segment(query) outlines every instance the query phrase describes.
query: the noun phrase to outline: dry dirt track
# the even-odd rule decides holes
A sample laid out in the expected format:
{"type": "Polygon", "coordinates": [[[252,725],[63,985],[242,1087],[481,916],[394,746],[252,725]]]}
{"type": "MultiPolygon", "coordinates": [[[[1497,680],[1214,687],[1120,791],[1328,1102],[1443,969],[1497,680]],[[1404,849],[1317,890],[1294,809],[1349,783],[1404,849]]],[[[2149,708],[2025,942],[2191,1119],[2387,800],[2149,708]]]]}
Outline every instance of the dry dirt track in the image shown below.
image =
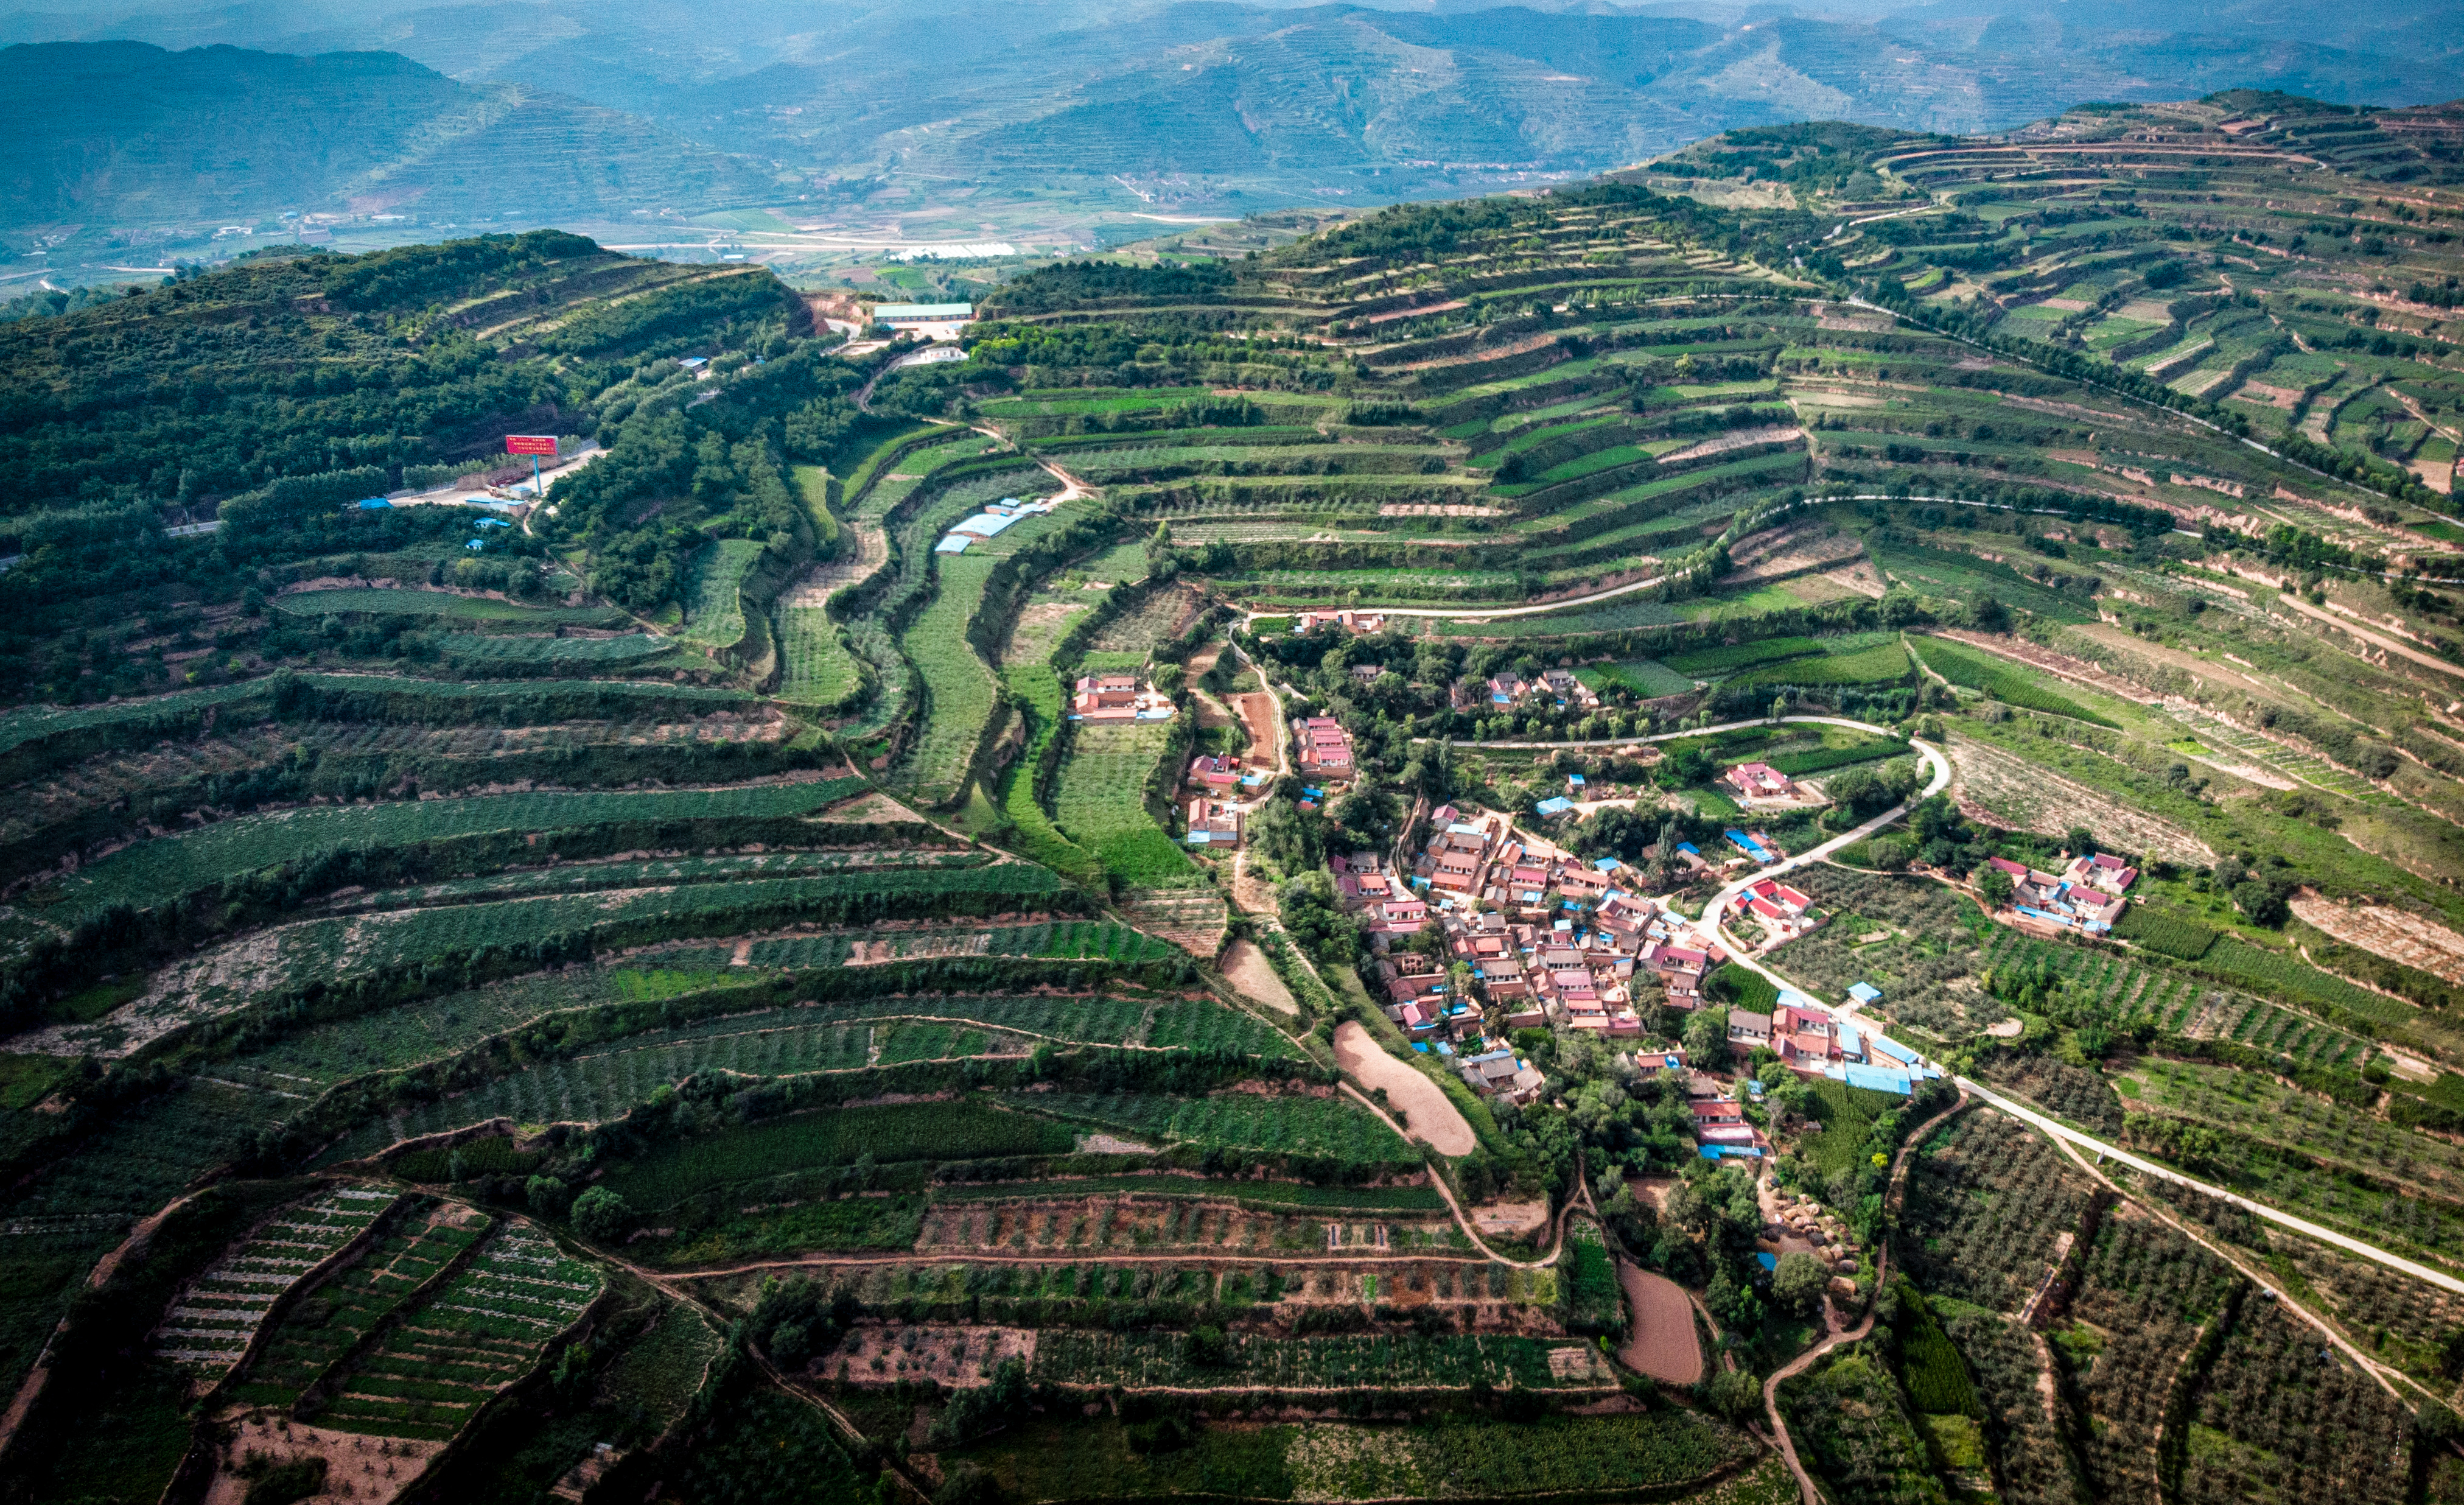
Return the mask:
{"type": "Polygon", "coordinates": [[[1335,1031],[1333,1044],[1338,1065],[1372,1089],[1383,1088],[1391,1104],[1403,1113],[1409,1137],[1422,1140],[1449,1159],[1468,1155],[1479,1147],[1471,1128],[1440,1085],[1416,1069],[1387,1053],[1358,1022],[1347,1020],[1335,1031]]]}

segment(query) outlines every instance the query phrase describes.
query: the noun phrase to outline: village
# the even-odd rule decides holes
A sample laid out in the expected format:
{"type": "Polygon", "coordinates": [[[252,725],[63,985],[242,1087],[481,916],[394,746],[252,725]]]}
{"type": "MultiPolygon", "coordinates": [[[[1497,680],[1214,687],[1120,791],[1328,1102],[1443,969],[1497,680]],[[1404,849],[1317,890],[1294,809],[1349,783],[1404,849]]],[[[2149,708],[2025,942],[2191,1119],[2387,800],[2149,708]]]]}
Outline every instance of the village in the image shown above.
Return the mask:
{"type": "MultiPolygon", "coordinates": [[[[1741,1099],[1764,1093],[1750,1073],[1707,1070],[1673,1040],[1667,1010],[1683,1017],[1720,1004],[1708,982],[1720,968],[1816,930],[1829,918],[1800,888],[1756,872],[1786,859],[1765,831],[1727,829],[1725,852],[1706,856],[1693,842],[1677,843],[1665,868],[1692,884],[1722,883],[1718,898],[1696,918],[1643,892],[1644,873],[1612,856],[1586,860],[1533,830],[1578,812],[1586,779],[1572,774],[1564,794],[1537,802],[1532,816],[1443,805],[1426,813],[1415,852],[1338,853],[1328,858],[1337,898],[1366,939],[1376,1004],[1417,1052],[1438,1058],[1478,1095],[1519,1106],[1538,1098],[1546,1080],[1515,1042],[1517,1031],[1556,1029],[1590,1035],[1629,1057],[1638,1071],[1683,1073],[1702,1158],[1759,1161],[1773,1152],[1767,1132],[1747,1119],[1741,1099]]],[[[1854,1017],[1881,993],[1861,982],[1837,1012],[1793,988],[1780,988],[1770,1011],[1727,1006],[1727,1051],[1741,1062],[1766,1051],[1796,1073],[1904,1096],[1942,1069],[1854,1017]]],[[[1201,754],[1186,769],[1187,841],[1195,847],[1239,847],[1247,818],[1271,796],[1273,770],[1248,767],[1238,755],[1201,754]]],[[[1335,719],[1315,715],[1289,722],[1303,809],[1321,807],[1353,778],[1353,740],[1335,719]]],[[[1761,763],[1741,763],[1716,779],[1741,810],[1816,808],[1821,793],[1761,763]]],[[[1543,694],[1589,695],[1573,676],[1558,673],[1530,681],[1507,673],[1471,688],[1502,704],[1543,694]]],[[[1079,683],[1126,697],[1137,684],[1126,675],[1079,683]]]]}

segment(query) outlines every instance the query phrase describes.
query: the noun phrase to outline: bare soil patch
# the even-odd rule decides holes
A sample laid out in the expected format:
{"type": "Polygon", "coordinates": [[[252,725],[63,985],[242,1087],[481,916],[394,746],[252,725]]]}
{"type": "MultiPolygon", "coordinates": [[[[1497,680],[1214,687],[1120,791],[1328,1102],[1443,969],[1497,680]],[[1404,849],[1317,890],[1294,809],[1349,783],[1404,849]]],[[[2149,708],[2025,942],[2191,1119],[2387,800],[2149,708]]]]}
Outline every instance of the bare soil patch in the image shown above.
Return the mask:
{"type": "Polygon", "coordinates": [[[849,523],[847,529],[857,547],[835,560],[810,565],[789,588],[781,604],[792,607],[814,608],[825,605],[829,594],[841,587],[866,577],[888,561],[886,535],[877,527],[867,524],[849,523]]]}
{"type": "Polygon", "coordinates": [[[1227,948],[1221,962],[1221,972],[1243,994],[1288,1015],[1296,1015],[1300,1012],[1296,1000],[1260,949],[1248,940],[1236,940],[1227,948]]]}
{"type": "Polygon", "coordinates": [[[1618,1356],[1632,1368],[1668,1384],[1690,1384],[1702,1380],[1704,1367],[1702,1351],[1694,1324],[1692,1307],[1683,1289],[1665,1276],[1619,1261],[1617,1269],[1633,1318],[1630,1334],[1618,1356]]]}
{"type": "Polygon", "coordinates": [[[2289,902],[2297,917],[2335,939],[2454,983],[2464,984],[2464,936],[2437,922],[2391,908],[2367,904],[2347,905],[2306,893],[2289,902]]]}
{"type": "Polygon", "coordinates": [[[989,1383],[991,1369],[1012,1357],[1032,1363],[1037,1335],[1033,1330],[982,1327],[863,1327],[848,1335],[837,1351],[813,1362],[822,1373],[858,1385],[882,1385],[928,1378],[944,1385],[964,1388],[989,1383]]]}
{"type": "Polygon", "coordinates": [[[1464,1118],[1434,1080],[1384,1051],[1360,1025],[1347,1020],[1336,1031],[1333,1042],[1339,1067],[1358,1078],[1367,1089],[1384,1089],[1391,1103],[1404,1112],[1407,1134],[1450,1157],[1469,1155],[1479,1144],[1464,1118]]]}
{"type": "Polygon", "coordinates": [[[252,1483],[231,1471],[253,1451],[279,1462],[321,1456],[327,1464],[326,1487],[317,1499],[349,1498],[383,1505],[417,1478],[445,1445],[441,1442],[381,1438],[288,1422],[281,1418],[268,1417],[244,1421],[231,1451],[220,1461],[204,1497],[208,1505],[241,1505],[252,1483]]]}
{"type": "Polygon", "coordinates": [[[1544,1199],[1520,1202],[1494,1202],[1469,1208],[1469,1216],[1476,1230],[1483,1234],[1509,1238],[1529,1234],[1545,1228],[1549,1219],[1549,1205],[1544,1199]]]}
{"type": "Polygon", "coordinates": [[[1259,690],[1235,697],[1232,704],[1242,719],[1250,739],[1249,757],[1258,761],[1273,760],[1279,772],[1285,770],[1277,730],[1277,719],[1274,699],[1266,693],[1259,690]]]}
{"type": "Polygon", "coordinates": [[[1991,745],[1954,736],[1948,748],[1955,775],[1950,792],[1960,807],[1997,825],[2056,836],[2081,823],[2123,851],[2154,851],[2168,859],[2197,866],[2214,862],[2215,854],[2199,839],[2088,786],[1991,745]]]}
{"type": "Polygon", "coordinates": [[[1211,961],[1218,955],[1228,919],[1228,906],[1221,895],[1212,888],[1145,889],[1128,891],[1119,905],[1122,916],[1137,928],[1181,947],[1201,961],[1211,961]]]}

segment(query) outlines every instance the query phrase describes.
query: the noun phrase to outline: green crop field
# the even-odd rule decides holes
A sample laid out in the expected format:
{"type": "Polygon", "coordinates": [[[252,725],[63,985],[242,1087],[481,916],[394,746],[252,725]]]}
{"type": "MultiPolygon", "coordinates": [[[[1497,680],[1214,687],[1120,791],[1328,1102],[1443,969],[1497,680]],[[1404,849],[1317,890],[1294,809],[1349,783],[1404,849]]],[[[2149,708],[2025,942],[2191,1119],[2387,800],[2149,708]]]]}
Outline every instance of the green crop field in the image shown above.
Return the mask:
{"type": "Polygon", "coordinates": [[[631,792],[536,793],[301,808],[217,823],[193,832],[133,846],[50,886],[35,897],[43,909],[73,914],[114,902],[145,908],[213,884],[327,852],[386,850],[501,832],[539,832],[636,823],[750,821],[814,814],[864,788],[860,780],[841,780],[745,787],[631,792]]]}
{"type": "Polygon", "coordinates": [[[1163,723],[1141,722],[1123,724],[1079,724],[1053,786],[1054,824],[1070,842],[1094,853],[1116,883],[1131,887],[1185,886],[1204,881],[1195,864],[1147,813],[1143,793],[1171,738],[1171,728],[1163,723]]]}
{"type": "Polygon", "coordinates": [[[986,581],[996,562],[972,550],[966,554],[939,557],[935,562],[940,587],[932,602],[900,639],[927,687],[928,708],[923,729],[904,772],[906,780],[926,804],[946,804],[958,797],[996,701],[995,676],[968,642],[967,627],[980,603],[986,581]]]}
{"type": "Polygon", "coordinates": [[[2114,721],[2059,694],[2042,689],[2025,671],[1974,650],[1932,638],[1911,640],[1925,667],[1953,684],[1983,691],[2008,704],[2109,727],[2118,725],[2114,721]]]}
{"type": "Polygon", "coordinates": [[[684,604],[688,639],[697,644],[721,648],[732,646],[743,637],[746,629],[741,592],[745,580],[760,558],[763,546],[752,540],[725,539],[713,542],[693,559],[684,604]]]}
{"type": "Polygon", "coordinates": [[[853,1108],[794,1117],[662,1146],[610,1169],[605,1184],[637,1206],[659,1209],[710,1187],[795,1174],[810,1166],[847,1163],[866,1155],[879,1162],[961,1160],[996,1155],[1064,1154],[1075,1147],[1075,1137],[1058,1123],[1001,1110],[976,1096],[958,1101],[853,1108]]]}
{"type": "Polygon", "coordinates": [[[429,590],[347,587],[290,592],[277,597],[270,604],[284,614],[301,616],[359,613],[390,616],[435,617],[500,630],[516,626],[550,630],[560,627],[608,628],[626,625],[625,614],[604,608],[566,608],[535,606],[486,597],[429,590]]]}

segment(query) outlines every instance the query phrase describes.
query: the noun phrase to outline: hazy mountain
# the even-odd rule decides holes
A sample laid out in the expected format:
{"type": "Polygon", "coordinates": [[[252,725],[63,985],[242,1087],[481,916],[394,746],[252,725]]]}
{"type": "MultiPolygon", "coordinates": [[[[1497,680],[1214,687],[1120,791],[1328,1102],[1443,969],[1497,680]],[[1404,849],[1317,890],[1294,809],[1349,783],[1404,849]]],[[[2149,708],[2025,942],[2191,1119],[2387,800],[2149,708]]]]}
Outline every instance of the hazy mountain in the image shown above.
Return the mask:
{"type": "Polygon", "coordinates": [[[132,37],[171,47],[234,42],[299,54],[391,52],[393,61],[97,51],[74,65],[112,87],[59,89],[63,55],[9,55],[0,105],[11,113],[11,214],[58,215],[82,203],[236,204],[231,195],[419,203],[422,219],[487,211],[517,198],[564,210],[737,199],[767,183],[905,173],[1024,189],[1171,179],[1182,200],[1388,199],[1478,189],[1509,171],[1573,174],[1633,162],[1735,126],[1823,118],[1951,133],[2005,129],[2090,100],[2169,100],[2233,87],[2277,88],[2333,102],[2420,103],[2464,95],[2464,34],[2444,0],[2366,0],[2338,9],[2331,28],[2300,0],[1946,0],[1915,5],[1838,0],[1816,12],[1776,4],[1484,6],[1472,0],[1399,0],[1396,7],[1071,0],[890,0],[825,10],[773,0],[730,7],[724,29],[678,0],[530,0],[495,5],[266,0],[203,9],[79,8],[0,16],[0,38],[132,37]],[[659,132],[759,165],[735,168],[659,132]]]}
{"type": "Polygon", "coordinates": [[[776,188],[735,159],[677,139],[640,120],[598,105],[512,83],[463,84],[392,53],[347,53],[302,58],[217,46],[174,53],[137,42],[26,44],[0,51],[0,225],[97,219],[122,224],[231,218],[247,223],[283,211],[409,212],[431,223],[515,214],[536,219],[758,199],[776,188]]]}

